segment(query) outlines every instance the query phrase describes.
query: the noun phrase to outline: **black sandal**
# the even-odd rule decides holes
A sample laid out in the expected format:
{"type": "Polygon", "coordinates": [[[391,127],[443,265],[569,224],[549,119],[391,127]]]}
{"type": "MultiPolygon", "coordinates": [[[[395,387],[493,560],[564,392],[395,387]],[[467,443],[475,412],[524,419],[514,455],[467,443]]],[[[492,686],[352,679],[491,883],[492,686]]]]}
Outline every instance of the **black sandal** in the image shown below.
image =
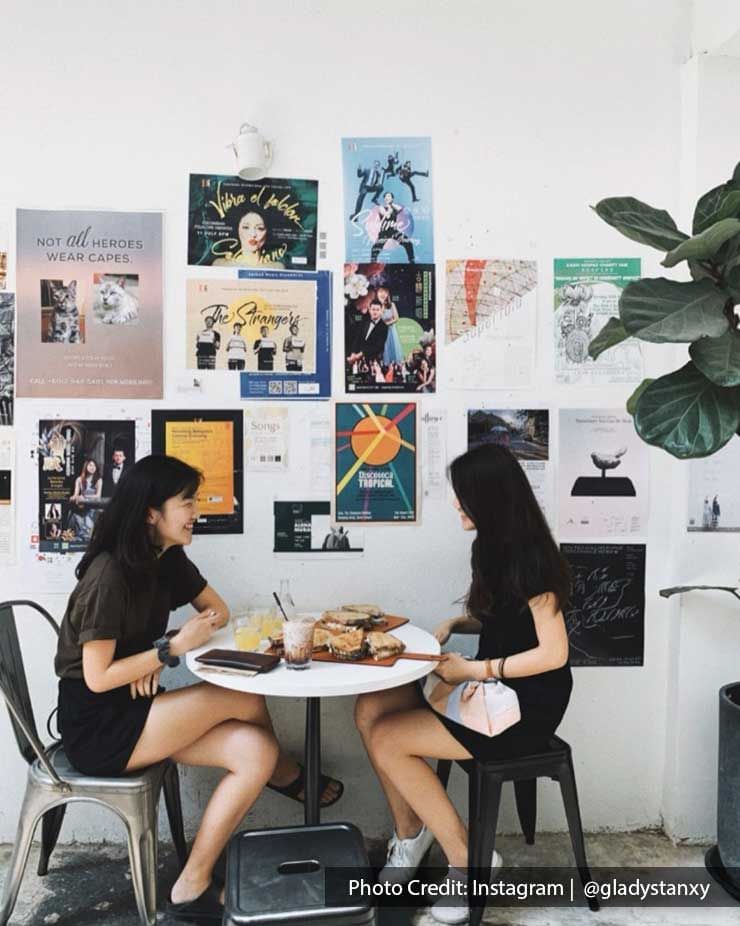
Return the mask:
{"type": "MultiPolygon", "coordinates": [[[[320,773],[320,806],[323,808],[332,806],[343,796],[344,786],[342,782],[327,775],[320,773]],[[338,784],[338,792],[334,798],[327,800],[323,800],[323,795],[330,783],[338,784]]],[[[282,786],[267,784],[268,788],[305,805],[305,768],[301,763],[297,763],[299,770],[298,776],[289,784],[282,786]],[[303,797],[299,796],[303,790],[303,797]]]]}
{"type": "Polygon", "coordinates": [[[165,912],[170,916],[185,921],[195,923],[222,923],[224,908],[219,896],[219,888],[212,882],[201,895],[191,901],[175,903],[169,898],[165,906],[165,912]]]}

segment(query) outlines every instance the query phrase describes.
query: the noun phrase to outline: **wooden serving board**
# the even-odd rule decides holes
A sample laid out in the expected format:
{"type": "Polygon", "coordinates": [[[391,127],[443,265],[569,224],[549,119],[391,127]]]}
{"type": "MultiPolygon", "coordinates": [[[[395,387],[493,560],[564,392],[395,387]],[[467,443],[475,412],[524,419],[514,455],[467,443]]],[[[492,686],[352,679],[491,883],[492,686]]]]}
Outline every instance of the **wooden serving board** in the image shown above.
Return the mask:
{"type": "Polygon", "coordinates": [[[436,662],[442,661],[442,655],[405,652],[388,657],[382,660],[376,660],[371,657],[367,657],[357,660],[347,660],[341,659],[326,650],[313,654],[313,661],[322,662],[327,662],[350,666],[363,665],[380,666],[389,667],[394,666],[399,659],[406,659],[436,662]]]}

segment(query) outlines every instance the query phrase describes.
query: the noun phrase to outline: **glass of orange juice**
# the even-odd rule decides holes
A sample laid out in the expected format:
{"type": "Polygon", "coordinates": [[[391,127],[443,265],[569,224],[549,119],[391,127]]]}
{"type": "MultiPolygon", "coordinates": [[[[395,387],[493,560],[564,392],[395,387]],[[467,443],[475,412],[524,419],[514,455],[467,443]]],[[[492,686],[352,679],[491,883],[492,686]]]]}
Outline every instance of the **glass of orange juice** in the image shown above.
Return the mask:
{"type": "Polygon", "coordinates": [[[232,612],[232,623],[235,645],[238,650],[257,652],[262,639],[261,618],[250,609],[242,609],[232,612]]]}

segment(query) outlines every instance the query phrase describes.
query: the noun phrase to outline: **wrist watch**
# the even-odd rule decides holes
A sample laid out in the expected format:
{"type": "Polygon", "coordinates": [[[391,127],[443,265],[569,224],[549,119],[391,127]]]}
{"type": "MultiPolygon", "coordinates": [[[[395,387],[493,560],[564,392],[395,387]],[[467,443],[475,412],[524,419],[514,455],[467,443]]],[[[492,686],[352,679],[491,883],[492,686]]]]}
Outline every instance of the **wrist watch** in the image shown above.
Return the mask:
{"type": "Polygon", "coordinates": [[[153,641],[153,645],[157,652],[158,657],[161,663],[170,667],[175,667],[179,665],[180,661],[179,657],[171,655],[170,650],[170,640],[166,635],[153,641]]]}

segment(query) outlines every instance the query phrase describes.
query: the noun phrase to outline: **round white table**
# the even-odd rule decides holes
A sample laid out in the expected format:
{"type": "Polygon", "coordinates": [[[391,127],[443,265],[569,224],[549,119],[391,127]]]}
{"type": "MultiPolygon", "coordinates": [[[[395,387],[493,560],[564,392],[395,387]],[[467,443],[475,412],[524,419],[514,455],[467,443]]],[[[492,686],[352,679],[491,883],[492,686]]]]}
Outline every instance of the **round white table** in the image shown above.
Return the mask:
{"type": "MultiPolygon", "coordinates": [[[[371,666],[313,661],[307,670],[293,670],[286,668],[284,662],[268,673],[253,675],[210,671],[195,661],[197,656],[212,648],[235,648],[231,629],[227,627],[217,632],[206,645],[187,654],[186,661],[190,671],[204,681],[234,690],[279,697],[301,697],[306,699],[305,752],[306,785],[305,790],[305,824],[310,825],[318,824],[320,816],[320,698],[353,695],[398,687],[424,677],[434,669],[436,662],[399,659],[394,666],[371,666]]],[[[394,630],[393,634],[404,642],[408,652],[438,654],[441,646],[430,633],[409,623],[394,630]]]]}

